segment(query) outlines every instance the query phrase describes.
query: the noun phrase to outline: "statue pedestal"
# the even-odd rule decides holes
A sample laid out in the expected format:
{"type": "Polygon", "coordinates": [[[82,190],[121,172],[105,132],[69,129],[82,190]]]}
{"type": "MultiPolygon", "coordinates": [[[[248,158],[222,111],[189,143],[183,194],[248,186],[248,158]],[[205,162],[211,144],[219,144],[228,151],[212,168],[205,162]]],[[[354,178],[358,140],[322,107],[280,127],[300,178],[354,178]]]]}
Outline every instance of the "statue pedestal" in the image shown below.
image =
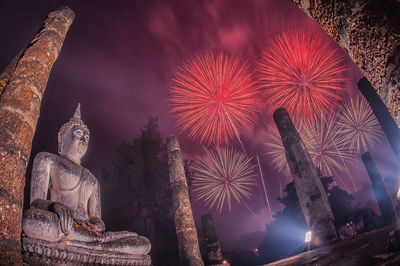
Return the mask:
{"type": "Polygon", "coordinates": [[[119,253],[114,253],[87,249],[85,248],[66,245],[62,243],[56,243],[27,237],[23,237],[22,242],[23,262],[29,265],[93,265],[103,264],[104,265],[151,265],[151,259],[149,255],[131,255],[119,253]]]}

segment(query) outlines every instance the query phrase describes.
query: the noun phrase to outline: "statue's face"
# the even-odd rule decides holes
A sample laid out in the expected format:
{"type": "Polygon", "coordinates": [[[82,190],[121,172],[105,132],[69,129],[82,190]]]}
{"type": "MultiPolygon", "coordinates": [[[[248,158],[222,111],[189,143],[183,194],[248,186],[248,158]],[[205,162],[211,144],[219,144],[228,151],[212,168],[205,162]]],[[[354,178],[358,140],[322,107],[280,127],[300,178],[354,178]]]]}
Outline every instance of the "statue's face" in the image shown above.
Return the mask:
{"type": "Polygon", "coordinates": [[[75,125],[69,131],[63,138],[61,155],[62,154],[66,156],[71,159],[80,161],[80,160],[85,154],[87,150],[89,139],[89,133],[84,130],[81,126],[75,125]]]}

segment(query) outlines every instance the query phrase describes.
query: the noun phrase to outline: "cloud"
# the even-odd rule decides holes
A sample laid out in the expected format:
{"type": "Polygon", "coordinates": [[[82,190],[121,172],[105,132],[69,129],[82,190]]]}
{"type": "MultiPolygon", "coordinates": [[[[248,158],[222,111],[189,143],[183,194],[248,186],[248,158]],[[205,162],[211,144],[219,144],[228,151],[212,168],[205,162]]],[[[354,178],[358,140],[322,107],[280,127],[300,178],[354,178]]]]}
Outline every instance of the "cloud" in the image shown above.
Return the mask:
{"type": "Polygon", "coordinates": [[[234,25],[233,27],[229,28],[221,28],[218,32],[219,39],[223,47],[228,51],[232,53],[236,53],[245,49],[247,49],[251,46],[249,43],[250,39],[249,38],[248,28],[246,26],[242,25],[234,25]]]}
{"type": "Polygon", "coordinates": [[[168,39],[173,43],[177,42],[177,38],[178,30],[177,21],[174,12],[171,7],[163,3],[159,3],[154,9],[150,11],[149,18],[148,26],[150,31],[156,38],[161,39],[168,39]]]}

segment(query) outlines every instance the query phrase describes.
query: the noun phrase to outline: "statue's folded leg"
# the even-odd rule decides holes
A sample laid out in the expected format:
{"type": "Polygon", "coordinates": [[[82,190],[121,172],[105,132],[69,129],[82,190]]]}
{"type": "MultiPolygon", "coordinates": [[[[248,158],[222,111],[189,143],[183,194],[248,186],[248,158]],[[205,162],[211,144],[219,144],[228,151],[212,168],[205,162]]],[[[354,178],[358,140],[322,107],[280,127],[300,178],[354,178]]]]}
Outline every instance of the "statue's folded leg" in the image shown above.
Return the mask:
{"type": "MultiPolygon", "coordinates": [[[[103,244],[103,248],[107,249],[113,252],[119,252],[129,254],[136,254],[145,255],[149,253],[151,249],[151,245],[149,240],[145,237],[136,235],[137,236],[131,236],[113,241],[105,242],[103,244]]],[[[105,234],[114,234],[119,232],[105,232],[105,234]]]]}
{"type": "Polygon", "coordinates": [[[51,242],[59,242],[64,235],[61,229],[59,219],[56,213],[36,208],[31,208],[25,211],[22,223],[23,232],[29,237],[43,240],[51,242]]]}
{"type": "Polygon", "coordinates": [[[125,231],[123,232],[107,232],[103,233],[103,241],[92,242],[72,241],[68,241],[68,244],[75,246],[101,251],[109,252],[114,253],[119,253],[135,255],[147,255],[151,249],[151,245],[149,240],[145,237],[136,235],[135,233],[130,233],[125,231]],[[120,238],[121,235],[127,234],[127,232],[129,236],[124,238],[120,238]],[[110,236],[113,234],[120,235],[120,236],[115,237],[110,236]]]}

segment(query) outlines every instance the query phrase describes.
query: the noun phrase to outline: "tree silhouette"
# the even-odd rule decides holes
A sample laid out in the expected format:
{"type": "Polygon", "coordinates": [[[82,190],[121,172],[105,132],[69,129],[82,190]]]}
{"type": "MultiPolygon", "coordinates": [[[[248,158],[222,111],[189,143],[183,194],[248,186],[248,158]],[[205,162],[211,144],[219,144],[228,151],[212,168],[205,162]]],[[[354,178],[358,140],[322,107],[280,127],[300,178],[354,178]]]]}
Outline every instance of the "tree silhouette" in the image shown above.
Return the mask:
{"type": "Polygon", "coordinates": [[[109,230],[128,230],[136,232],[149,238],[152,245],[151,257],[155,265],[179,265],[177,243],[172,208],[172,197],[170,188],[166,147],[157,122],[157,118],[150,118],[138,137],[134,138],[131,142],[122,142],[117,148],[113,162],[113,167],[111,171],[104,170],[102,177],[102,188],[103,214],[104,220],[109,230]]]}

